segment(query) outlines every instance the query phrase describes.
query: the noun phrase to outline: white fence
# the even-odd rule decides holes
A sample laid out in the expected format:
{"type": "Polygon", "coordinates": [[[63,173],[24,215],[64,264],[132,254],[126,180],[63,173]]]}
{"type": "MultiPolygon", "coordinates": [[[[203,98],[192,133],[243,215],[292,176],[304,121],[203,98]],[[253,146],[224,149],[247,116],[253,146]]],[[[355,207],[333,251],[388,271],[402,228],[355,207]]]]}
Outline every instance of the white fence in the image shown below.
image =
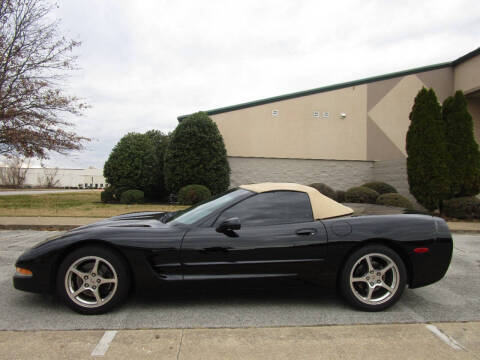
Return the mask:
{"type": "MultiPolygon", "coordinates": [[[[38,187],[45,186],[47,178],[48,177],[53,180],[54,187],[63,188],[103,188],[107,185],[103,176],[103,169],[66,169],[44,168],[30,168],[26,170],[25,181],[23,185],[25,187],[38,187]]],[[[6,168],[0,168],[0,171],[6,171],[6,168]]]]}

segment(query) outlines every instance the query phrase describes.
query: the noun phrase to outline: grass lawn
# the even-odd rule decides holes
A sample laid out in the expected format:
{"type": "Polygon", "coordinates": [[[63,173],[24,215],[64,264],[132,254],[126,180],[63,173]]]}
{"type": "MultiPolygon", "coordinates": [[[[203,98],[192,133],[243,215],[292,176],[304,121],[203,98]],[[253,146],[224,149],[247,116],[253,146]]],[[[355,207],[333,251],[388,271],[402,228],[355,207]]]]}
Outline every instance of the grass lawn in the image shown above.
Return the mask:
{"type": "Polygon", "coordinates": [[[157,204],[153,203],[129,205],[123,204],[105,204],[100,201],[100,191],[86,191],[82,192],[30,195],[18,195],[0,196],[0,216],[63,216],[67,217],[71,216],[78,217],[109,217],[130,212],[145,211],[174,211],[187,208],[187,206],[181,206],[165,204],[157,204]]]}

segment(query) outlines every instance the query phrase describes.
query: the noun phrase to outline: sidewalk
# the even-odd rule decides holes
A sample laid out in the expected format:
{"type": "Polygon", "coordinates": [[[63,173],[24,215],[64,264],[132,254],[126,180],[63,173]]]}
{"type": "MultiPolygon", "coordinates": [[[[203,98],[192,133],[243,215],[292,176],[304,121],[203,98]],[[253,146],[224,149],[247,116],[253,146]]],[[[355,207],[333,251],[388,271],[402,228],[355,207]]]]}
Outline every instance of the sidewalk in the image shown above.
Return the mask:
{"type": "Polygon", "coordinates": [[[102,220],[104,218],[74,217],[10,217],[0,216],[0,229],[10,229],[14,230],[18,229],[20,230],[24,229],[43,230],[68,230],[102,220]]]}
{"type": "Polygon", "coordinates": [[[124,330],[114,331],[89,330],[67,331],[0,331],[0,359],[62,359],[66,358],[87,359],[98,356],[107,359],[206,359],[210,360],[221,359],[346,359],[380,359],[477,359],[480,352],[480,322],[462,323],[410,324],[356,325],[339,326],[248,328],[124,330]]]}
{"type": "MultiPolygon", "coordinates": [[[[36,189],[29,190],[22,189],[18,190],[0,190],[0,196],[22,195],[40,195],[45,194],[66,193],[79,192],[92,191],[90,190],[68,189],[55,189],[57,190],[49,189],[40,189],[34,190],[36,189]]],[[[97,189],[93,189],[91,190],[95,190],[97,189]]]]}
{"type": "Polygon", "coordinates": [[[460,222],[447,222],[447,223],[449,227],[452,232],[463,232],[468,233],[473,232],[473,233],[477,232],[480,233],[480,222],[462,222],[458,221],[460,222]]]}
{"type": "MultiPolygon", "coordinates": [[[[105,218],[75,217],[0,217],[0,229],[23,229],[46,230],[68,230],[80,226],[96,222],[104,219],[105,218]]],[[[448,226],[452,232],[467,233],[480,233],[480,222],[448,222],[448,226]]]]}

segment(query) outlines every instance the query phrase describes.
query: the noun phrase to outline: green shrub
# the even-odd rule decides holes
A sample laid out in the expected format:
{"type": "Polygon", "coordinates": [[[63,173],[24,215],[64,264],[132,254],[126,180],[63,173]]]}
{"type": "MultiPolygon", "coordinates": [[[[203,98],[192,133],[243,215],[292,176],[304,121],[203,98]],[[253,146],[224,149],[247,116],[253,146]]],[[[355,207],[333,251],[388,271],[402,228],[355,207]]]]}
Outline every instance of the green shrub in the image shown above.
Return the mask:
{"type": "Polygon", "coordinates": [[[398,192],[394,187],[389,184],[382,182],[370,182],[363,185],[361,186],[366,187],[367,187],[373,190],[374,190],[381,195],[383,194],[392,193],[396,193],[398,192]]]}
{"type": "Polygon", "coordinates": [[[476,197],[460,197],[444,201],[443,206],[443,211],[446,216],[459,219],[480,219],[480,200],[476,197]]]}
{"type": "Polygon", "coordinates": [[[121,203],[126,204],[130,204],[143,203],[144,201],[144,192],[140,190],[127,190],[121,194],[120,201],[121,203]]]}
{"type": "Polygon", "coordinates": [[[112,190],[114,194],[114,200],[116,201],[120,201],[121,199],[121,195],[126,191],[131,189],[125,186],[120,186],[118,187],[112,187],[112,190]]]}
{"type": "Polygon", "coordinates": [[[353,187],[346,191],[345,198],[346,202],[357,203],[368,203],[375,204],[376,200],[379,195],[376,191],[366,187],[353,187]]]}
{"type": "Polygon", "coordinates": [[[178,203],[185,205],[193,205],[203,201],[207,200],[211,197],[211,193],[209,189],[202,185],[188,185],[181,188],[178,194],[178,203]]]}
{"type": "Polygon", "coordinates": [[[109,186],[107,186],[101,193],[101,201],[104,203],[110,203],[115,201],[115,192],[113,187],[109,186]]]}
{"type": "Polygon", "coordinates": [[[310,185],[309,186],[314,188],[324,195],[330,198],[335,200],[336,198],[336,193],[332,188],[327,185],[323,183],[314,183],[310,185]]]}
{"type": "Polygon", "coordinates": [[[408,180],[411,194],[415,197],[420,204],[430,211],[440,208],[442,201],[448,198],[450,190],[450,182],[449,171],[447,160],[449,156],[447,148],[444,124],[442,120],[441,108],[434,91],[431,89],[422,88],[416,96],[412,110],[409,117],[411,122],[406,136],[407,168],[408,180]]]}
{"type": "Polygon", "coordinates": [[[155,148],[150,138],[144,134],[134,133],[129,133],[120,140],[113,149],[108,158],[104,166],[104,175],[106,180],[115,190],[115,194],[119,199],[123,192],[130,189],[137,189],[146,191],[154,186],[158,180],[156,176],[155,168],[157,164],[155,153],[155,148]]]}
{"type": "Polygon", "coordinates": [[[391,206],[399,207],[407,209],[412,209],[413,207],[412,203],[406,198],[403,196],[397,193],[388,193],[384,194],[381,194],[376,200],[376,204],[380,205],[391,206]]]}
{"type": "Polygon", "coordinates": [[[169,194],[165,187],[164,174],[164,163],[165,153],[170,139],[169,135],[165,134],[160,131],[156,130],[150,130],[145,133],[145,136],[151,140],[154,150],[155,159],[155,163],[152,176],[154,181],[146,186],[145,191],[145,196],[150,199],[160,200],[165,198],[169,194]]]}
{"type": "Polygon", "coordinates": [[[345,202],[346,198],[345,199],[346,195],[346,192],[342,190],[337,190],[336,193],[336,201],[339,202],[345,202]]]}
{"type": "Polygon", "coordinates": [[[206,186],[214,194],[218,194],[228,189],[230,181],[230,168],[227,159],[226,151],[223,139],[216,124],[208,117],[206,113],[200,112],[192,115],[182,120],[172,134],[165,155],[165,165],[164,170],[166,187],[170,192],[177,193],[182,187],[192,184],[198,184],[206,186]]]}

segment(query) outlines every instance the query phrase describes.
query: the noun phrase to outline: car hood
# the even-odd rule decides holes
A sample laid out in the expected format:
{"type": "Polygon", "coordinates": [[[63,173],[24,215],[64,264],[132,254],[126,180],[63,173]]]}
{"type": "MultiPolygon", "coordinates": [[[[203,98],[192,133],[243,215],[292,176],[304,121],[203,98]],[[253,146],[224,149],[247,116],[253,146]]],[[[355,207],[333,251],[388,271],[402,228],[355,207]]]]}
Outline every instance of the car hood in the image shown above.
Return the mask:
{"type": "MultiPolygon", "coordinates": [[[[129,229],[133,231],[137,228],[154,228],[166,231],[171,231],[171,227],[167,224],[161,221],[162,217],[168,213],[166,212],[136,212],[116,216],[83,226],[78,227],[64,233],[57,234],[33,246],[34,249],[41,247],[47,244],[65,240],[82,239],[91,236],[91,234],[96,234],[94,235],[109,233],[117,228],[129,229]]],[[[126,233],[124,230],[120,233],[126,233]]]]}
{"type": "Polygon", "coordinates": [[[87,225],[76,228],[70,231],[75,232],[87,229],[95,228],[100,227],[162,227],[166,225],[160,220],[168,213],[166,212],[136,212],[132,213],[129,213],[116,216],[106,219],[87,225]]]}

